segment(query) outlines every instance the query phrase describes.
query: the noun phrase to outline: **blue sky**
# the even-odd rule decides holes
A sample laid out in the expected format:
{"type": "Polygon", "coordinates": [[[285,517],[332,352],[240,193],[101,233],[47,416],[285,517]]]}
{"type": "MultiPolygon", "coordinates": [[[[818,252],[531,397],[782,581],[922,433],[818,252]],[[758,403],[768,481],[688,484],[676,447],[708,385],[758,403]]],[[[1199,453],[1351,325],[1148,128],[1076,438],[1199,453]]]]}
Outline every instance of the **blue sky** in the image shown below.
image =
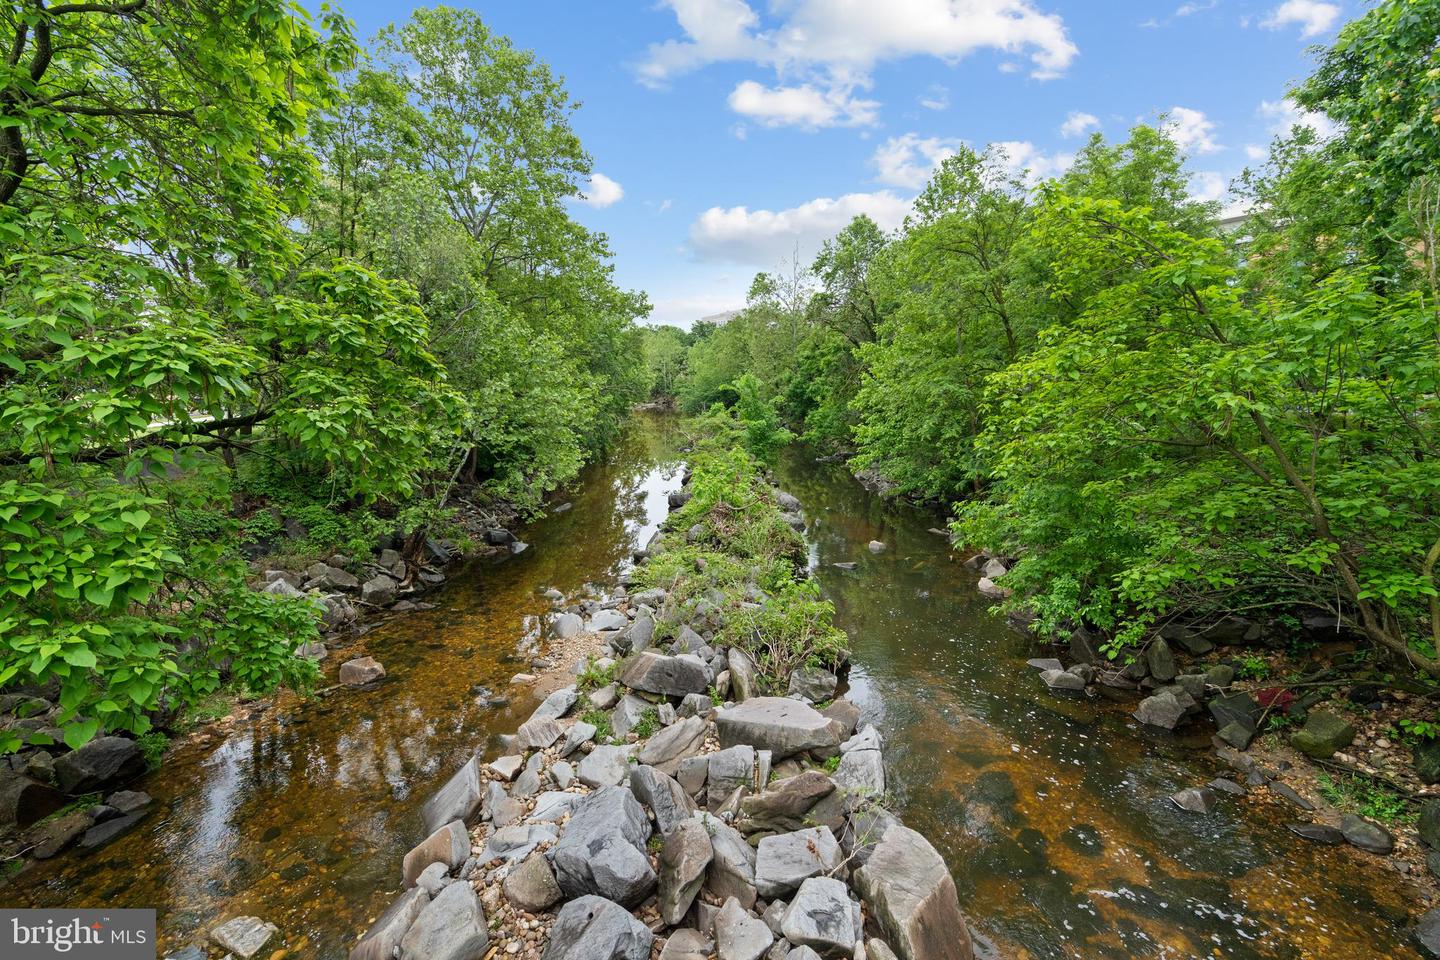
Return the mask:
{"type": "MultiPolygon", "coordinates": [[[[1343,22],[1363,11],[1360,0],[661,0],[470,0],[451,0],[479,11],[489,25],[548,61],[582,105],[574,122],[599,176],[575,216],[611,238],[620,283],[647,292],[655,308],[651,321],[687,326],[701,316],[741,306],[753,273],[787,261],[797,246],[803,262],[854,214],[866,212],[887,228],[897,226],[930,168],[956,143],[1005,143],[1012,160],[1042,174],[1061,170],[1092,129],[1120,139],[1132,124],[1170,114],[1179,141],[1187,148],[1196,194],[1223,199],[1224,186],[1297,117],[1285,91],[1310,71],[1312,46],[1329,41],[1343,22]]],[[[408,12],[412,5],[372,0],[341,2],[364,38],[408,12]]]]}

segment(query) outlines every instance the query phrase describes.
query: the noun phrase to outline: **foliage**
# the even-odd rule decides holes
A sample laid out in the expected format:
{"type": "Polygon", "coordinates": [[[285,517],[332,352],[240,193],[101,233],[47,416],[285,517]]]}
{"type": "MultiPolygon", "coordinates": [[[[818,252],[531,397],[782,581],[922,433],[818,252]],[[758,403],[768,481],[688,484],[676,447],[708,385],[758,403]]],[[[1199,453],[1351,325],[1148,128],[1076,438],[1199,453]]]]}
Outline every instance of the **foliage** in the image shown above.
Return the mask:
{"type": "Polygon", "coordinates": [[[783,584],[760,609],[742,609],[731,618],[723,632],[724,641],[745,650],[757,666],[757,676],[768,693],[784,694],[791,673],[802,666],[821,667],[833,671],[838,670],[848,656],[848,639],[843,631],[833,625],[834,605],[820,598],[818,583],[810,580],[793,580],[783,584]]]}
{"type": "Polygon", "coordinates": [[[745,442],[750,434],[747,424],[720,408],[692,423],[700,433],[691,460],[690,500],[671,515],[670,529],[658,548],[636,572],[639,587],[662,587],[670,593],[668,604],[687,614],[701,604],[714,605],[720,614],[719,641],[745,650],[757,664],[757,676],[764,689],[783,693],[793,669],[808,665],[837,670],[848,658],[848,637],[833,625],[834,606],[820,598],[818,584],[803,577],[804,543],[786,521],[745,442]]]}
{"type": "Polygon", "coordinates": [[[661,728],[657,707],[647,707],[643,711],[630,730],[641,740],[647,739],[661,728]]]}
{"type": "Polygon", "coordinates": [[[1360,776],[1347,776],[1333,777],[1327,773],[1320,773],[1317,778],[1320,793],[1329,802],[1343,811],[1353,813],[1389,825],[1414,822],[1416,815],[1410,812],[1407,801],[1404,797],[1382,785],[1360,776]]]}
{"type": "Polygon", "coordinates": [[[1239,658],[1236,667],[1236,676],[1242,679],[1260,680],[1269,677],[1271,670],[1271,665],[1263,657],[1253,654],[1247,654],[1239,658]]]}
{"type": "Polygon", "coordinates": [[[605,742],[613,738],[613,729],[611,725],[609,712],[598,709],[592,709],[584,712],[580,717],[581,721],[596,727],[596,742],[605,742]]]}
{"type": "MultiPolygon", "coordinates": [[[[545,67],[486,31],[473,15],[423,10],[410,27],[386,32],[381,46],[391,70],[354,69],[359,52],[345,18],[323,6],[317,22],[290,0],[177,0],[165,3],[11,5],[0,11],[0,29],[15,40],[0,68],[0,517],[6,535],[0,597],[0,687],[57,684],[65,740],[74,747],[102,730],[146,734],[154,722],[229,684],[247,693],[312,683],[316,668],[292,653],[316,634],[316,605],[249,591],[241,544],[275,547],[287,518],[310,527],[296,552],[338,548],[362,556],[399,524],[440,522],[457,469],[468,464],[471,479],[530,504],[603,444],[642,385],[630,323],[645,303],[611,284],[605,244],[570,221],[561,206],[590,168],[566,118],[574,105],[545,67]]],[[[0,750],[21,745],[15,731],[0,735],[0,750]]]]}

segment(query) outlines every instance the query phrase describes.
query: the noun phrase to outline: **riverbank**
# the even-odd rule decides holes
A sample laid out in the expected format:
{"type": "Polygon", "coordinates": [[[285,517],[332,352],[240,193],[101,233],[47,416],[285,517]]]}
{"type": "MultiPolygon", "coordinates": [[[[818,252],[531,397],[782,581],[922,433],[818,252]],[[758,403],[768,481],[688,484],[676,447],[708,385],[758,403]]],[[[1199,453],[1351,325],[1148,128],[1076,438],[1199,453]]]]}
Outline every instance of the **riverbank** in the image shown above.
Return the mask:
{"type": "Polygon", "coordinates": [[[351,958],[409,956],[482,957],[496,954],[580,960],[650,957],[656,933],[662,957],[786,956],[969,957],[969,939],[949,873],[936,850],[883,807],[885,772],[879,731],[868,725],[856,733],[860,710],[834,695],[847,657],[821,606],[803,610],[781,600],[795,580],[794,498],[770,493],[739,457],[718,453],[700,462],[689,489],[670,498],[677,511],[630,581],[644,590],[622,596],[601,657],[575,663],[579,684],[552,693],[519,729],[508,754],[484,764],[475,756],[425,806],[431,834],[404,859],[405,891],[358,941],[351,958]],[[806,628],[776,633],[765,628],[798,617],[806,628]],[[738,638],[749,633],[765,638],[757,645],[738,638]],[[465,844],[467,817],[479,817],[465,844]]]}

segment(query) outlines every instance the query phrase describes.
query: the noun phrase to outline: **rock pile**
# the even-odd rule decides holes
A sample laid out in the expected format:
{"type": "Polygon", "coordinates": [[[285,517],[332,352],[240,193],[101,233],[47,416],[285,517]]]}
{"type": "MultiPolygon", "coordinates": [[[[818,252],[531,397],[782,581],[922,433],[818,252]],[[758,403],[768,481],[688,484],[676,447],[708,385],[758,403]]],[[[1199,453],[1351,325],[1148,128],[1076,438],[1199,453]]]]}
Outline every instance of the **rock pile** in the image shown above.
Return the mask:
{"type": "MultiPolygon", "coordinates": [[[[755,665],[741,648],[721,646],[705,609],[664,643],[656,644],[657,610],[674,610],[664,590],[648,590],[613,608],[587,611],[587,627],[606,639],[600,655],[575,664],[580,683],[550,695],[509,741],[505,757],[472,759],[423,806],[427,835],[406,857],[400,874],[405,890],[354,945],[350,957],[455,960],[515,957],[533,960],[852,960],[970,960],[972,949],[952,878],[935,848],[885,810],[883,738],[846,699],[832,701],[839,678],[805,666],[787,678],[766,678],[765,689],[789,689],[787,696],[762,696],[755,665]]],[[[557,634],[575,625],[556,621],[557,634]]]]}

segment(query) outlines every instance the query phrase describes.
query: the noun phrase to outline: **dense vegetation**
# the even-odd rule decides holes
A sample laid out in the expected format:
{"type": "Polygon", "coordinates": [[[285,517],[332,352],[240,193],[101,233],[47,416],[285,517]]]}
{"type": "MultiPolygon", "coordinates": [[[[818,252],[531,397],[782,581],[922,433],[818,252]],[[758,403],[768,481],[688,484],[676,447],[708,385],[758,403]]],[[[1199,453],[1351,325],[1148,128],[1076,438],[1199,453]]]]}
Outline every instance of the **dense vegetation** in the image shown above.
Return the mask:
{"type": "Polygon", "coordinates": [[[666,520],[666,531],[635,574],[641,587],[662,587],[669,596],[657,627],[657,638],[672,638],[683,623],[714,625],[718,644],[744,650],[756,667],[756,679],[764,693],[784,694],[792,671],[807,666],[836,671],[848,660],[848,637],[833,624],[834,606],[819,596],[818,585],[806,575],[804,542],[779,506],[775,490],[765,476],[764,461],[782,438],[772,434],[774,410],[761,411],[758,419],[748,419],[743,404],[734,413],[718,408],[688,423],[696,436],[686,459],[690,467],[689,499],[666,520]]]}
{"type": "MultiPolygon", "coordinates": [[[[309,556],[371,549],[378,535],[400,531],[417,550],[427,527],[443,522],[455,484],[532,509],[614,433],[620,415],[646,388],[633,321],[647,304],[612,283],[606,243],[566,214],[591,166],[569,123],[575,105],[545,65],[489,31],[473,13],[424,9],[362,51],[343,17],[327,10],[316,23],[290,0],[122,0],[44,5],[37,0],[0,6],[0,431],[0,521],[5,532],[0,604],[0,687],[57,687],[66,741],[77,745],[101,730],[145,731],[159,711],[175,711],[229,682],[248,691],[306,682],[314,669],[292,651],[315,634],[314,605],[249,590],[245,557],[280,547],[309,556]]],[[[0,750],[20,746],[16,732],[4,732],[0,750]]]]}
{"type": "Polygon", "coordinates": [[[1346,27],[1293,97],[1340,131],[1326,140],[1302,124],[1273,145],[1268,162],[1239,181],[1252,214],[1236,228],[1188,196],[1184,159],[1162,129],[1138,127],[1119,145],[1093,138],[1067,173],[1035,187],[996,151],[962,151],[941,164],[902,229],[888,236],[862,216],[827,243],[811,267],[756,277],[745,311],[722,327],[692,332],[680,374],[667,353],[667,376],[684,408],[738,404],[747,384],[814,443],[884,475],[905,493],[955,504],[957,539],[1019,560],[1003,582],[1046,634],[1063,635],[1081,623],[1104,629],[1116,654],[1173,620],[1193,622],[1241,611],[1281,625],[1314,615],[1348,627],[1400,662],[1440,677],[1440,603],[1435,572],[1440,556],[1440,175],[1440,1],[1386,0],[1346,27]]]}

